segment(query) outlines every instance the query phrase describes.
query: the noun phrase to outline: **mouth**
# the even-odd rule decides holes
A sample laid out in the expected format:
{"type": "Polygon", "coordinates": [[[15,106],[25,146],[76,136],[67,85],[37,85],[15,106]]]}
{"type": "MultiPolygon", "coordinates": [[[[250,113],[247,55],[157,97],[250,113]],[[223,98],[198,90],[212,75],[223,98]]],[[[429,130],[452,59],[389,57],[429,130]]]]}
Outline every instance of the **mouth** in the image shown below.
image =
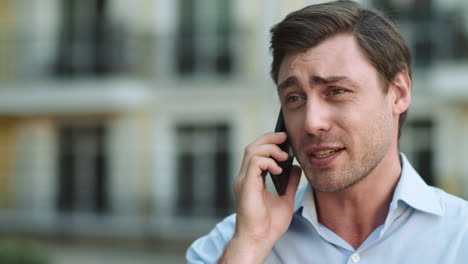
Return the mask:
{"type": "Polygon", "coordinates": [[[312,152],[311,151],[310,155],[316,158],[325,158],[334,154],[344,149],[342,149],[342,148],[340,149],[331,149],[323,150],[312,152]]]}
{"type": "Polygon", "coordinates": [[[316,149],[312,149],[308,152],[309,160],[310,164],[314,167],[321,168],[325,167],[331,164],[345,149],[346,148],[339,148],[329,147],[325,148],[321,147],[320,149],[314,148],[316,149]]]}

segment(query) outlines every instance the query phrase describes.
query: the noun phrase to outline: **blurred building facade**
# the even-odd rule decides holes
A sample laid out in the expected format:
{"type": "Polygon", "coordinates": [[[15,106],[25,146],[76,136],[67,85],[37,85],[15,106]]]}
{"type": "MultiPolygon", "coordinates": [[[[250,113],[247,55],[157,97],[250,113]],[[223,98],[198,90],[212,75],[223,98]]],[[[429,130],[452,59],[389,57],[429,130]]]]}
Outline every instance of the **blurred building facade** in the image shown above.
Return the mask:
{"type": "MultiPolygon", "coordinates": [[[[234,199],[231,186],[241,162],[244,146],[263,133],[272,130],[279,107],[274,84],[269,77],[268,29],[289,12],[315,1],[179,0],[0,0],[0,230],[7,231],[68,235],[123,237],[149,237],[191,239],[209,230],[216,221],[234,210],[234,199]]],[[[369,0],[362,3],[384,9],[394,18],[411,46],[414,61],[413,84],[413,102],[400,145],[428,182],[468,199],[468,141],[464,137],[468,132],[468,53],[468,4],[461,0],[369,0]]]]}

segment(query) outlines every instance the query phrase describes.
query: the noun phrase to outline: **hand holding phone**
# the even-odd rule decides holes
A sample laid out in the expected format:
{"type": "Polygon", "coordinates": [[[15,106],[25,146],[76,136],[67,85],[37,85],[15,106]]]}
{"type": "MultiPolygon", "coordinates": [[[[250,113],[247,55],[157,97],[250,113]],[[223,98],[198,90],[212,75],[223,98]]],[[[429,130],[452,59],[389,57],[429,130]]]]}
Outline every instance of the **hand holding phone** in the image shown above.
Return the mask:
{"type": "MultiPolygon", "coordinates": [[[[280,134],[271,132],[259,137],[245,148],[241,167],[234,183],[234,190],[236,198],[236,226],[233,238],[226,247],[223,255],[228,259],[238,257],[247,252],[254,254],[259,260],[265,260],[274,244],[287,230],[293,216],[294,198],[300,181],[301,171],[299,167],[292,165],[293,153],[285,134],[280,134]],[[270,174],[279,195],[272,194],[265,186],[265,178],[268,171],[279,174],[270,174]],[[278,162],[278,159],[285,160],[285,154],[278,151],[278,147],[289,154],[285,162],[278,162]]],[[[276,128],[277,132],[286,130],[282,114],[280,111],[276,128]]]]}
{"type": "MultiPolygon", "coordinates": [[[[271,177],[274,184],[276,190],[279,195],[283,195],[285,193],[286,189],[289,179],[290,172],[294,158],[293,150],[289,142],[289,138],[283,143],[278,145],[280,149],[288,153],[288,159],[284,161],[277,161],[278,165],[282,168],[282,174],[275,174],[269,173],[271,177]]],[[[280,110],[279,114],[275,128],[275,132],[286,132],[286,129],[283,116],[282,110],[280,110]]]]}

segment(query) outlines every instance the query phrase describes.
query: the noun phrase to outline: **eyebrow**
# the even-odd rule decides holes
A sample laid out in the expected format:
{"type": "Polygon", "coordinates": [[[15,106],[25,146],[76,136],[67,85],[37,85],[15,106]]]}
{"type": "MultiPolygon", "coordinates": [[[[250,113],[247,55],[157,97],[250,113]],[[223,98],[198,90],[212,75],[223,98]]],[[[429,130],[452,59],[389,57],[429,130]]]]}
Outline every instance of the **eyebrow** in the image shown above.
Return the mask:
{"type": "Polygon", "coordinates": [[[279,92],[291,86],[295,85],[299,85],[298,79],[294,76],[290,76],[285,80],[280,83],[277,87],[277,91],[279,92]]]}
{"type": "MultiPolygon", "coordinates": [[[[314,84],[329,84],[336,83],[342,81],[354,86],[356,85],[351,79],[345,76],[330,76],[326,77],[316,76],[314,75],[309,78],[309,83],[314,84]]],[[[294,85],[300,85],[298,80],[296,76],[291,76],[279,84],[277,88],[278,92],[287,88],[294,85]]]]}
{"type": "Polygon", "coordinates": [[[344,76],[334,76],[324,77],[316,76],[312,76],[310,79],[310,83],[321,84],[328,84],[335,83],[341,81],[350,81],[350,79],[348,77],[344,76]]]}

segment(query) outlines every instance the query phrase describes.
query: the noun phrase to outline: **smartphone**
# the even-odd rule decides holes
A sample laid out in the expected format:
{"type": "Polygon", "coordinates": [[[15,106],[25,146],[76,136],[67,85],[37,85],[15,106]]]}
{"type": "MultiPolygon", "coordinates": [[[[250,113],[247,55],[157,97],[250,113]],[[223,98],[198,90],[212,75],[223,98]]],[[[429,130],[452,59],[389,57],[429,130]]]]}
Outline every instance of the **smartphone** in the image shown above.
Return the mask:
{"type": "MultiPolygon", "coordinates": [[[[282,162],[277,161],[278,165],[282,168],[282,173],[277,175],[269,173],[271,177],[274,184],[276,190],[279,195],[283,195],[285,193],[288,181],[289,181],[289,176],[292,165],[294,158],[294,154],[291,146],[289,142],[289,138],[283,143],[278,145],[280,149],[288,153],[288,159],[282,162]]],[[[280,110],[279,114],[275,128],[275,132],[286,132],[286,129],[283,116],[282,110],[280,110]]]]}

